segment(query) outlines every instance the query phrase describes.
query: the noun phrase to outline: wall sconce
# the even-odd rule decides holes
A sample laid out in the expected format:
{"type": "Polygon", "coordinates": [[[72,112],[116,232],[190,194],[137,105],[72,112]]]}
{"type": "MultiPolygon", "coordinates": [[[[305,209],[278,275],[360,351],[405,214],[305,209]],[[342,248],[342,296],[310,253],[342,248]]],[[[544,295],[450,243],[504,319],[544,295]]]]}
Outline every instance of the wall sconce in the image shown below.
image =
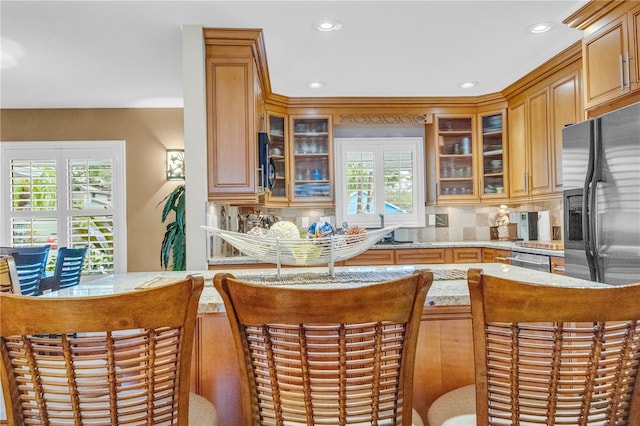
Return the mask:
{"type": "Polygon", "coordinates": [[[184,150],[180,149],[167,149],[166,152],[166,166],[167,180],[185,180],[184,163],[184,150]]]}

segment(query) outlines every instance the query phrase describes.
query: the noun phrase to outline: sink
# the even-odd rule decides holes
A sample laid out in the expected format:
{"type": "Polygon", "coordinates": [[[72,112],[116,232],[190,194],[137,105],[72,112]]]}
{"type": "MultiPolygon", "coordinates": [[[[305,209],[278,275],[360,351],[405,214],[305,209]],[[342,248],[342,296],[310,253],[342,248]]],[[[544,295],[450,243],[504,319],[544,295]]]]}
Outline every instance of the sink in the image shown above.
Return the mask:
{"type": "Polygon", "coordinates": [[[394,245],[407,244],[411,244],[414,242],[412,241],[403,241],[395,240],[391,241],[385,240],[381,240],[375,244],[378,245],[394,245]]]}

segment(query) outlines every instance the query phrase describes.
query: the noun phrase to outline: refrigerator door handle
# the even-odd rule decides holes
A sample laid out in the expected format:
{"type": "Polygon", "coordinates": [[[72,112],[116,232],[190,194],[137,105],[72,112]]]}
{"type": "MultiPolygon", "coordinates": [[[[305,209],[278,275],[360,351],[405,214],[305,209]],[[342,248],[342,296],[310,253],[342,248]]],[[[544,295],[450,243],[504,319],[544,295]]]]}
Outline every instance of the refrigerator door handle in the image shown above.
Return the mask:
{"type": "Polygon", "coordinates": [[[583,188],[582,207],[582,229],[584,244],[585,255],[590,273],[590,278],[595,281],[596,279],[596,268],[594,255],[593,251],[592,232],[591,208],[592,204],[590,199],[595,165],[594,161],[595,151],[595,134],[594,123],[595,119],[589,122],[589,151],[586,175],[583,188]]]}
{"type": "Polygon", "coordinates": [[[592,256],[595,275],[595,281],[599,282],[603,282],[604,276],[603,271],[602,260],[598,251],[599,244],[598,237],[598,231],[599,227],[598,218],[598,212],[597,191],[599,182],[602,180],[602,133],[601,120],[597,118],[594,122],[594,142],[593,147],[594,151],[593,160],[593,174],[591,179],[589,199],[589,217],[590,223],[589,240],[591,247],[592,256]]]}

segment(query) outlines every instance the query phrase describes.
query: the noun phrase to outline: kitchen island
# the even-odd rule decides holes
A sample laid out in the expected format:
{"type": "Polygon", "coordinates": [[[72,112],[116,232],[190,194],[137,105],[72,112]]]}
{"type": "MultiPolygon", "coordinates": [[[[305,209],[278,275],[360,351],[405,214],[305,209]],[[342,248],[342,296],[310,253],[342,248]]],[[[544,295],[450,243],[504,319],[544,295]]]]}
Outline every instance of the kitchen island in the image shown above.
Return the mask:
{"type": "MultiPolygon", "coordinates": [[[[579,287],[604,286],[597,283],[496,263],[473,264],[403,265],[355,267],[336,267],[336,280],[331,280],[326,267],[302,268],[284,268],[280,280],[276,279],[274,269],[233,270],[234,276],[268,285],[283,285],[304,288],[358,286],[411,273],[417,269],[428,269],[434,272],[435,279],[425,302],[418,342],[414,381],[414,407],[425,420],[428,406],[440,395],[454,388],[474,382],[471,317],[465,274],[469,268],[481,268],[488,274],[535,283],[579,287]]],[[[232,338],[222,301],[212,285],[212,277],[221,270],[192,271],[205,276],[205,287],[201,297],[197,322],[192,370],[192,390],[215,403],[223,426],[240,424],[240,399],[237,362],[232,338]]],[[[127,291],[147,286],[159,285],[185,276],[191,272],[149,272],[120,274],[109,276],[50,294],[46,297],[69,296],[77,297],[127,291]]]]}

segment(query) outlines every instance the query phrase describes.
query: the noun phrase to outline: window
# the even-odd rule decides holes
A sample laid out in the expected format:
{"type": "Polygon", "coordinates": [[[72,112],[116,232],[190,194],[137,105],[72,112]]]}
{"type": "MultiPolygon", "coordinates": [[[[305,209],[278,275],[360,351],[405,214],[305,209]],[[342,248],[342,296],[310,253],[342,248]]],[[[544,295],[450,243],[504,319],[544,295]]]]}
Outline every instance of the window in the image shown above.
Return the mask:
{"type": "Polygon", "coordinates": [[[336,138],[336,218],[338,225],[346,222],[350,225],[357,225],[369,227],[379,227],[381,222],[380,215],[384,215],[385,226],[398,224],[407,227],[425,227],[424,192],[424,147],[422,138],[411,137],[409,138],[336,138]]]}
{"type": "Polygon", "coordinates": [[[4,212],[0,226],[0,246],[27,246],[51,244],[52,248],[48,269],[52,270],[55,263],[55,255],[58,245],[73,248],[89,246],[83,274],[102,274],[126,271],[125,197],[124,184],[124,141],[119,141],[81,143],[75,142],[29,142],[0,144],[1,188],[0,210],[4,212]]]}

